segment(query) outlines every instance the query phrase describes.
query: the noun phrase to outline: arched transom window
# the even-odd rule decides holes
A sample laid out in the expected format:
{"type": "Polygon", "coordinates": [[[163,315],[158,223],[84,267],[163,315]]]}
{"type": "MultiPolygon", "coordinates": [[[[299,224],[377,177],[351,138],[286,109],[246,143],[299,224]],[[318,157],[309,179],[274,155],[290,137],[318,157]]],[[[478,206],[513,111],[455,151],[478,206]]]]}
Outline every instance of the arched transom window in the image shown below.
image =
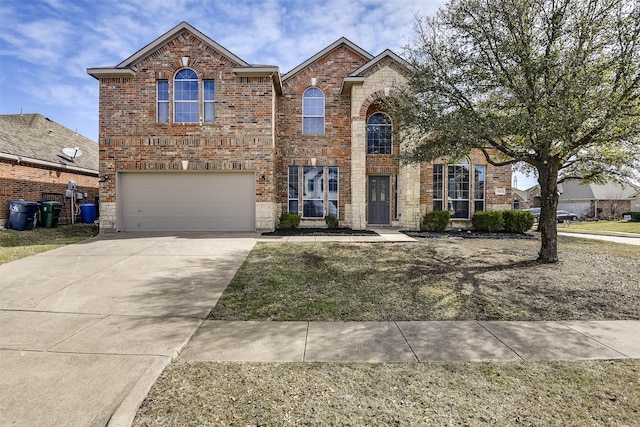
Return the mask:
{"type": "Polygon", "coordinates": [[[378,112],[371,115],[367,121],[367,154],[392,154],[392,123],[390,117],[386,114],[378,112]]]}
{"type": "Polygon", "coordinates": [[[175,122],[180,123],[198,123],[198,75],[191,69],[181,69],[176,75],[174,81],[174,110],[175,122]]]}

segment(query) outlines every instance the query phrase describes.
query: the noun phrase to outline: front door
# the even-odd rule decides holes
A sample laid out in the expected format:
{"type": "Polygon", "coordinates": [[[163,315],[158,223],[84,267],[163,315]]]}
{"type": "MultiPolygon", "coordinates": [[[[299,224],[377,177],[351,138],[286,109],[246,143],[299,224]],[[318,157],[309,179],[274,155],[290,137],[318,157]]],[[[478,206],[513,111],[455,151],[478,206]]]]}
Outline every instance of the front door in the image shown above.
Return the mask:
{"type": "Polygon", "coordinates": [[[368,195],[368,223],[372,225],[390,225],[390,181],[388,176],[369,176],[368,195]]]}

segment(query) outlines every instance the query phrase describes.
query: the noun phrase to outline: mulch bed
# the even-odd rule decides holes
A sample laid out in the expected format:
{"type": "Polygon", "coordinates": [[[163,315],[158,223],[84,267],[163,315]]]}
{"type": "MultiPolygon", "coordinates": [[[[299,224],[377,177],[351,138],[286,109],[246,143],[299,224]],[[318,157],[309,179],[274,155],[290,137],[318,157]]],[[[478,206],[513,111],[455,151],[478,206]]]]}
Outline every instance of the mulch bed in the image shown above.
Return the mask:
{"type": "Polygon", "coordinates": [[[401,231],[410,237],[419,238],[453,238],[476,239],[514,239],[537,240],[538,236],[526,233],[481,232],[474,230],[459,230],[447,230],[443,232],[414,231],[406,230],[401,231]]]}
{"type": "MultiPolygon", "coordinates": [[[[480,232],[473,230],[466,230],[452,229],[441,232],[434,232],[403,230],[400,231],[409,236],[416,238],[454,238],[477,239],[517,239],[538,240],[536,235],[524,233],[496,233],[480,232]]],[[[341,227],[335,228],[319,228],[304,227],[295,229],[277,229],[274,231],[261,233],[264,236],[365,236],[378,235],[374,230],[355,230],[348,228],[341,227]]]]}
{"type": "Polygon", "coordinates": [[[301,227],[303,228],[291,229],[277,229],[271,232],[263,232],[262,236],[339,236],[343,235],[348,236],[364,236],[377,235],[376,231],[368,230],[353,230],[349,228],[311,228],[301,227]]]}

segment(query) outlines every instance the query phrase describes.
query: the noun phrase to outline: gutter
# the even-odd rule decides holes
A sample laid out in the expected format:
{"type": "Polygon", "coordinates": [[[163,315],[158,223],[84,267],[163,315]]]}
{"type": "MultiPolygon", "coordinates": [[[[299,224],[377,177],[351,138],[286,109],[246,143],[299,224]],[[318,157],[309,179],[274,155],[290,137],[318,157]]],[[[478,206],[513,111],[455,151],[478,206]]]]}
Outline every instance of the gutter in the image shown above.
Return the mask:
{"type": "Polygon", "coordinates": [[[61,169],[93,175],[97,177],[100,173],[96,170],[83,168],[75,166],[68,165],[64,163],[59,163],[36,159],[5,153],[0,153],[0,159],[16,161],[18,163],[29,163],[37,165],[51,167],[61,169]]]}

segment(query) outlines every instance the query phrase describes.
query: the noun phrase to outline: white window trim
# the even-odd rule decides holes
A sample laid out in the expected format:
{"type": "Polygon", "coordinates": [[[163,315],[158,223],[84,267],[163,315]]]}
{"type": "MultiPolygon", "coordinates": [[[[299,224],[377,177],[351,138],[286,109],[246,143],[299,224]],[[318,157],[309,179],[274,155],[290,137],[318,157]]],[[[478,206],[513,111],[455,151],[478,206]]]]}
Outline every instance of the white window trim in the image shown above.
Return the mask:
{"type": "Polygon", "coordinates": [[[301,125],[302,127],[301,131],[302,135],[307,135],[311,136],[318,135],[325,135],[326,127],[326,118],[325,120],[326,112],[326,97],[324,93],[320,88],[314,86],[306,89],[305,90],[302,95],[302,121],[301,125]],[[304,105],[305,94],[312,89],[316,89],[322,93],[322,114],[320,115],[305,114],[305,110],[304,105]],[[305,133],[304,124],[306,118],[322,118],[322,133],[305,133]]]}
{"type": "Polygon", "coordinates": [[[170,123],[169,105],[170,101],[169,90],[169,79],[157,79],[156,82],[156,123],[170,123]],[[166,82],[167,88],[167,100],[159,100],[159,82],[166,82]],[[167,121],[160,121],[160,105],[165,103],[167,114],[167,121]]]}
{"type": "Polygon", "coordinates": [[[196,71],[190,68],[183,68],[175,72],[172,80],[173,84],[173,122],[183,124],[191,124],[198,123],[202,120],[199,118],[203,116],[200,115],[200,101],[203,97],[200,88],[200,82],[201,80],[196,71]],[[176,91],[175,87],[177,74],[184,70],[191,70],[196,75],[196,79],[180,79],[183,81],[196,81],[198,90],[197,91],[197,99],[193,100],[176,100],[176,91]],[[195,103],[198,109],[196,121],[176,121],[176,115],[177,108],[175,107],[179,104],[193,104],[195,103]]]}

